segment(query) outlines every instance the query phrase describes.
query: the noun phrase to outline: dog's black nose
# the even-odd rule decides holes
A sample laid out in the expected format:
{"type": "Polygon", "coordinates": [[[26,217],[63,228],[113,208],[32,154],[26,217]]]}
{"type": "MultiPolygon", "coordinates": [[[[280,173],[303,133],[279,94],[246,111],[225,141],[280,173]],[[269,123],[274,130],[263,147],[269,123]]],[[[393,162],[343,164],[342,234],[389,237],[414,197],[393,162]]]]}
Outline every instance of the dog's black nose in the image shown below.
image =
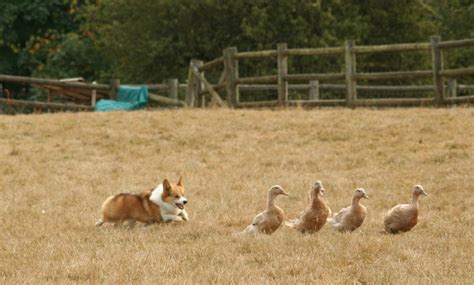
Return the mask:
{"type": "Polygon", "coordinates": [[[186,205],[187,204],[187,200],[184,200],[183,203],[183,205],[186,205]]]}

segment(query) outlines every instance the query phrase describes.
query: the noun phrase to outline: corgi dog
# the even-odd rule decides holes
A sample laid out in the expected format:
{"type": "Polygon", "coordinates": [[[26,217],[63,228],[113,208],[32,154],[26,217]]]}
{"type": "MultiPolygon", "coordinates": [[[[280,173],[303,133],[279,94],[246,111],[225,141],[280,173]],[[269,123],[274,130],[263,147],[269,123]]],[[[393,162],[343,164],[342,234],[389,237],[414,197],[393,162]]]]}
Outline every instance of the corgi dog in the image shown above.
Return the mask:
{"type": "Polygon", "coordinates": [[[104,223],[109,223],[120,224],[128,220],[133,224],[137,221],[148,224],[158,222],[185,221],[189,220],[185,207],[188,201],[185,197],[185,190],[182,181],[182,176],[176,184],[172,184],[166,179],[154,189],[149,191],[138,194],[122,193],[108,197],[103,203],[101,208],[102,218],[96,222],[96,226],[100,226],[104,223]]]}

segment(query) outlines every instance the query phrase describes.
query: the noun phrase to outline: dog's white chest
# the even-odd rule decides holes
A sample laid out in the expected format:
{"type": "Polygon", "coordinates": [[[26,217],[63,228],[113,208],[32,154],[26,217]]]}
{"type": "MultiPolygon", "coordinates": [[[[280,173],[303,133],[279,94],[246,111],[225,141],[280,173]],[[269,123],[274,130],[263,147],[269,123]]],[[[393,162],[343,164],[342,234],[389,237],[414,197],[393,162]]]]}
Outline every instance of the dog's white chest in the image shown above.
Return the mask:
{"type": "Polygon", "coordinates": [[[159,184],[153,191],[149,199],[160,207],[160,213],[162,218],[165,222],[173,220],[182,220],[181,216],[185,215],[187,217],[186,213],[184,209],[182,210],[176,207],[176,206],[163,201],[162,196],[164,190],[163,189],[163,184],[159,184]]]}

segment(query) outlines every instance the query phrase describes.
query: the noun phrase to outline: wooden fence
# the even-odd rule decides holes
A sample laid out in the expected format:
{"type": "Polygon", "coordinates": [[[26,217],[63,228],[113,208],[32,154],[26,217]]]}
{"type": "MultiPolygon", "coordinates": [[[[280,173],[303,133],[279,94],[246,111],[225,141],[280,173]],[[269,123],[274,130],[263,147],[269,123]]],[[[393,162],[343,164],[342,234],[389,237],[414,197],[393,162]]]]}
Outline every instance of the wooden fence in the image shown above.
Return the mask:
{"type": "MultiPolygon", "coordinates": [[[[223,50],[223,56],[208,62],[193,59],[190,63],[186,84],[179,84],[178,79],[170,79],[162,84],[148,84],[149,91],[167,92],[167,97],[150,92],[149,96],[151,100],[164,104],[193,107],[218,106],[228,106],[232,108],[286,106],[298,105],[305,106],[440,106],[449,104],[474,103],[474,96],[456,96],[458,90],[474,90],[474,86],[458,85],[455,79],[458,76],[474,76],[474,67],[451,69],[444,69],[443,50],[459,48],[474,47],[474,39],[459,40],[442,42],[440,36],[432,36],[430,43],[420,43],[367,46],[356,46],[355,41],[347,40],[342,47],[316,48],[303,48],[289,49],[285,43],[278,44],[276,50],[238,52],[237,48],[231,47],[223,50]],[[362,54],[410,52],[425,51],[431,53],[432,68],[427,70],[364,73],[356,71],[356,56],[362,54]],[[342,56],[344,60],[344,72],[330,73],[288,74],[288,58],[292,56],[329,56],[342,56]],[[268,58],[276,60],[277,75],[245,77],[239,77],[239,60],[259,60],[268,58]],[[368,99],[358,98],[357,92],[366,90],[402,92],[411,91],[433,92],[434,96],[427,98],[390,98],[368,99]],[[396,79],[432,79],[432,85],[410,86],[363,86],[356,83],[361,80],[394,80],[396,79]],[[241,102],[239,92],[250,90],[276,90],[278,95],[276,100],[268,101],[241,102]],[[319,90],[339,90],[345,93],[345,99],[321,99],[319,90]],[[289,100],[289,90],[308,90],[310,100],[289,100]],[[205,74],[216,69],[222,73],[217,83],[212,84],[206,78],[205,74]],[[178,98],[178,90],[185,90],[184,102],[178,98]],[[320,83],[326,81],[343,81],[343,84],[320,83]]],[[[12,106],[30,106],[35,108],[85,110],[93,110],[98,99],[105,98],[115,99],[120,80],[113,80],[108,84],[100,84],[14,76],[0,75],[0,83],[9,83],[24,84],[47,90],[48,97],[46,102],[18,100],[11,98],[0,98],[0,103],[12,106]],[[75,102],[75,104],[53,102],[53,97],[57,95],[65,96],[75,102]]]]}
{"type": "Polygon", "coordinates": [[[188,82],[201,82],[202,84],[194,83],[194,87],[188,87],[186,102],[189,106],[202,106],[204,101],[203,97],[207,94],[211,94],[214,101],[223,104],[217,92],[225,91],[226,102],[231,107],[287,106],[292,105],[315,106],[415,106],[428,105],[439,106],[450,104],[474,102],[474,96],[468,96],[456,97],[457,90],[464,88],[474,90],[474,86],[459,86],[453,78],[459,76],[474,75],[474,67],[451,69],[444,69],[442,52],[446,49],[474,47],[474,39],[459,40],[442,42],[440,36],[432,36],[430,43],[419,43],[366,46],[356,46],[354,41],[349,40],[341,47],[319,48],[305,48],[289,49],[285,43],[278,44],[276,50],[240,52],[234,47],[228,48],[223,51],[223,56],[205,63],[195,60],[191,60],[188,82]],[[357,72],[356,65],[356,56],[362,54],[408,52],[414,51],[431,51],[432,68],[428,70],[365,73],[357,72]],[[293,56],[326,56],[337,55],[344,57],[344,72],[334,73],[288,74],[288,57],[293,56]],[[277,74],[273,75],[249,77],[239,77],[239,60],[256,60],[269,58],[276,60],[277,74]],[[430,98],[396,98],[362,99],[358,98],[357,94],[359,90],[400,91],[432,91],[434,96],[430,98]],[[395,79],[431,79],[434,85],[412,86],[363,86],[357,85],[357,80],[393,80],[395,79]],[[278,95],[277,100],[254,102],[240,102],[239,90],[276,90],[278,95]],[[319,89],[345,90],[345,99],[331,100],[319,99],[319,89]],[[289,100],[289,89],[309,89],[309,100],[289,100]],[[215,84],[211,84],[204,78],[204,73],[220,67],[223,71],[219,81],[215,84]],[[321,84],[320,81],[344,81],[346,84],[321,84]],[[304,81],[308,84],[291,84],[304,81]],[[449,80],[448,84],[444,83],[449,80]]]}
{"type": "MultiPolygon", "coordinates": [[[[11,83],[23,85],[27,85],[47,91],[47,102],[15,99],[11,94],[6,94],[8,98],[0,98],[0,103],[12,107],[16,106],[29,107],[38,110],[44,110],[57,109],[61,110],[92,111],[95,107],[96,101],[102,99],[116,99],[117,90],[120,85],[120,80],[112,80],[110,84],[101,84],[80,82],[72,80],[62,80],[35,78],[27,77],[4,75],[0,75],[0,83],[11,83]],[[58,96],[69,99],[73,103],[63,103],[53,102],[54,98],[58,96]]],[[[150,100],[165,104],[181,106],[185,106],[184,102],[178,99],[178,91],[180,88],[184,90],[187,88],[187,84],[178,84],[178,79],[171,79],[165,84],[153,84],[147,85],[150,90],[155,90],[167,92],[169,96],[164,96],[149,92],[150,100]]],[[[3,90],[8,92],[8,88],[3,90]]]]}

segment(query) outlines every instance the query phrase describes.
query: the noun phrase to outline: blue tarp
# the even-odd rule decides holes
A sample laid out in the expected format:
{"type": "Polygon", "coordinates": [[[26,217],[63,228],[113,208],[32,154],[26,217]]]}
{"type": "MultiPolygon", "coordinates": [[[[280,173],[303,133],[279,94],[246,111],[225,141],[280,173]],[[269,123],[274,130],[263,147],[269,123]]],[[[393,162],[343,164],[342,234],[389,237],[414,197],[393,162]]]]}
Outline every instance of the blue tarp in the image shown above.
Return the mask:
{"type": "Polygon", "coordinates": [[[95,111],[102,111],[125,110],[135,110],[140,109],[145,107],[148,101],[148,86],[128,86],[124,85],[119,87],[118,93],[117,100],[99,100],[96,104],[95,111]]]}

